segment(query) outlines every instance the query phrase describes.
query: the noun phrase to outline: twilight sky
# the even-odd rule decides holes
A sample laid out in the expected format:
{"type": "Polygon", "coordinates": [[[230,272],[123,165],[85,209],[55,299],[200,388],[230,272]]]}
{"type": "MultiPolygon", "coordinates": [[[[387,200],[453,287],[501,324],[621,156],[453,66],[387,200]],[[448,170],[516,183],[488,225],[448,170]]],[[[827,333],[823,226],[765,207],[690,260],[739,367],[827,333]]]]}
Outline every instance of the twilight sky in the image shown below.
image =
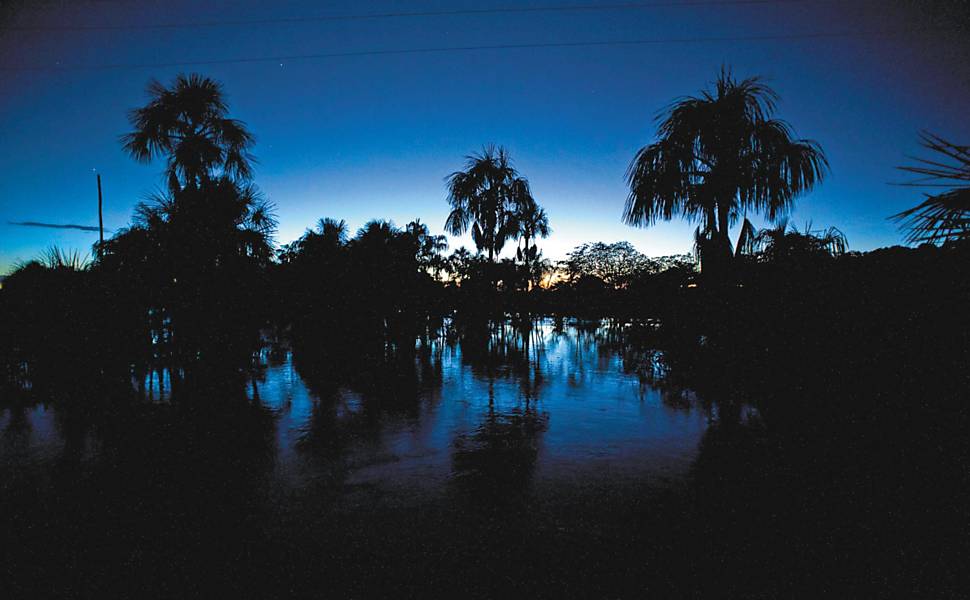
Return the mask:
{"type": "MultiPolygon", "coordinates": [[[[489,142],[506,145],[550,217],[554,234],[539,246],[553,259],[582,242],[629,240],[649,256],[689,251],[693,226],[679,221],[636,230],[619,222],[626,194],[623,173],[638,147],[653,141],[655,113],[680,95],[694,94],[713,80],[722,64],[732,66],[737,76],[764,75],[782,98],[778,113],[800,136],[817,140],[827,153],[833,171],[819,190],[799,199],[794,224],[842,228],[852,249],[864,250],[902,242],[895,226],[885,218],[920,201],[920,191],[888,185],[905,177],[893,168],[918,153],[917,132],[924,128],[961,143],[970,140],[966,107],[970,82],[965,32],[941,31],[959,21],[967,2],[756,1],[715,4],[693,0],[632,8],[591,0],[494,0],[337,2],[225,0],[205,3],[106,1],[25,2],[0,10],[0,274],[53,244],[87,253],[98,235],[89,231],[15,226],[7,222],[97,225],[95,168],[104,178],[107,229],[126,226],[133,206],[161,183],[162,164],[138,165],[122,152],[117,136],[128,131],[126,111],[145,102],[144,86],[153,77],[167,82],[180,71],[203,73],[224,83],[234,117],[244,120],[257,137],[257,184],[278,207],[280,243],[290,242],[324,215],[346,219],[354,230],[370,218],[390,218],[401,226],[417,216],[440,233],[448,210],[443,178],[463,165],[464,157],[489,142]],[[623,40],[668,40],[655,44],[477,50],[190,65],[176,63],[379,50],[623,40]],[[597,4],[603,10],[499,12],[325,21],[298,18],[379,13],[597,4]],[[761,40],[735,38],[847,32],[848,36],[761,40]],[[285,23],[225,24],[239,21],[293,18],[285,23]],[[223,25],[153,28],[147,26],[212,23],[223,25]],[[124,64],[125,68],[78,68],[124,64]]],[[[466,235],[450,243],[473,247],[466,235]]]]}

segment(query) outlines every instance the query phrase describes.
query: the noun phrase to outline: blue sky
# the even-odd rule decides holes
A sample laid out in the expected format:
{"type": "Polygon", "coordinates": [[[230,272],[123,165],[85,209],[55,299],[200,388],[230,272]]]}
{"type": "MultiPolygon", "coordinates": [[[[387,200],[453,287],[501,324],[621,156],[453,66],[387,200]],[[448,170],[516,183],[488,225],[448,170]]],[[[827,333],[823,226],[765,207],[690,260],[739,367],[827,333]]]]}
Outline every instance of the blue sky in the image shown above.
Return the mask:
{"type": "MultiPolygon", "coordinates": [[[[807,1],[715,6],[671,6],[622,10],[433,16],[345,21],[158,29],[0,31],[0,273],[54,245],[88,251],[97,233],[11,226],[9,220],[97,225],[95,169],[104,177],[107,229],[126,226],[133,206],[161,183],[162,164],[138,165],[123,153],[117,138],[128,130],[126,111],[145,102],[144,88],[150,77],[167,81],[180,71],[202,73],[224,83],[233,115],[245,121],[257,137],[257,184],[278,207],[280,242],[289,242],[324,215],[346,219],[354,229],[370,218],[389,218],[401,225],[418,216],[440,233],[448,210],[443,179],[485,143],[505,144],[550,216],[554,234],[540,246],[554,259],[582,242],[628,240],[650,256],[689,251],[693,226],[677,221],[637,230],[619,222],[626,193],[623,172],[637,149],[653,140],[655,114],[672,100],[703,89],[725,63],[740,76],[763,75],[783,98],[778,112],[801,136],[817,140],[827,153],[833,172],[820,189],[799,200],[794,223],[843,229],[853,250],[897,244],[902,238],[886,217],[920,201],[920,191],[888,185],[904,177],[894,168],[919,152],[916,133],[925,128],[957,141],[970,140],[970,123],[965,117],[970,75],[957,33],[933,33],[792,40],[678,43],[632,46],[491,50],[193,66],[17,71],[14,67],[168,63],[296,54],[477,45],[669,38],[740,37],[809,33],[895,31],[939,26],[939,20],[910,7],[920,3],[807,1]]],[[[400,11],[570,4],[562,1],[456,2],[255,2],[235,1],[205,3],[107,1],[39,4],[15,13],[6,26],[140,25],[400,11]]],[[[472,246],[466,237],[451,244],[472,246]]]]}

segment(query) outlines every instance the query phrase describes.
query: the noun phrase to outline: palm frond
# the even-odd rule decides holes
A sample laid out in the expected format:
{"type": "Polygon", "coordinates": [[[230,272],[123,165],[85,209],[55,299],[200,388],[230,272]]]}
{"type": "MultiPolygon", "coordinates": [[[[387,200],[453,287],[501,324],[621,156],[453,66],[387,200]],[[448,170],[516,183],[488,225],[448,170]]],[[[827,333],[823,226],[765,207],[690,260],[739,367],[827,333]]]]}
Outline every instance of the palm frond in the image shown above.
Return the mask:
{"type": "Polygon", "coordinates": [[[970,185],[970,146],[957,145],[926,131],[920,133],[920,143],[924,148],[942,157],[936,160],[916,157],[916,165],[899,167],[902,171],[923,176],[906,184],[912,187],[944,187],[947,191],[935,194],[925,194],[925,200],[917,206],[891,216],[905,234],[906,243],[931,243],[935,244],[970,239],[970,185]]]}
{"type": "Polygon", "coordinates": [[[917,206],[894,215],[890,218],[897,221],[906,233],[905,239],[909,243],[941,243],[966,239],[970,239],[970,187],[965,187],[934,195],[926,195],[926,200],[917,206]]]}
{"type": "MultiPolygon", "coordinates": [[[[828,171],[828,163],[819,145],[812,140],[796,140],[789,124],[773,117],[779,97],[759,76],[737,80],[726,65],[712,86],[696,96],[683,96],[667,107],[658,119],[657,141],[638,150],[625,175],[629,190],[623,214],[624,223],[643,227],[678,217],[701,222],[695,233],[697,245],[721,252],[730,246],[727,230],[749,209],[763,214],[774,222],[791,212],[795,198],[816,188],[828,171]],[[707,242],[719,238],[717,245],[707,242]]],[[[748,223],[738,252],[749,251],[754,230],[748,223]]]]}
{"type": "Polygon", "coordinates": [[[735,251],[735,256],[748,255],[753,255],[756,250],[756,243],[758,232],[748,218],[744,218],[735,251]]]}
{"type": "Polygon", "coordinates": [[[79,250],[65,250],[55,245],[53,245],[43,252],[39,262],[48,269],[58,269],[77,271],[82,271],[87,269],[91,264],[90,257],[86,255],[82,255],[79,250]]]}

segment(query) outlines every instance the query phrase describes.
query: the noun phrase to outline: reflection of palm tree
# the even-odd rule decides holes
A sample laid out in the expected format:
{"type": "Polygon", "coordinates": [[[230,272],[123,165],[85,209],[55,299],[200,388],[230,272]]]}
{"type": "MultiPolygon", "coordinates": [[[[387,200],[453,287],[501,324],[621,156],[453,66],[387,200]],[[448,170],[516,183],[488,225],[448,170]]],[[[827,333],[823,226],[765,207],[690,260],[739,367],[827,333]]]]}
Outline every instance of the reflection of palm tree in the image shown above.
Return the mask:
{"type": "Polygon", "coordinates": [[[678,101],[670,107],[658,130],[659,140],[638,152],[626,173],[630,189],[623,220],[634,226],[646,226],[679,214],[691,220],[699,220],[698,237],[702,252],[709,262],[723,262],[730,254],[729,226],[746,210],[761,211],[772,221],[788,213],[796,196],[814,188],[827,170],[827,161],[816,142],[793,139],[790,127],[785,122],[771,118],[778,96],[757,78],[736,81],[727,70],[722,70],[713,90],[678,101]]]}
{"type": "Polygon", "coordinates": [[[227,118],[228,109],[221,84],[197,74],[187,75],[179,74],[169,88],[154,79],[147,88],[150,100],[146,106],[131,111],[129,119],[135,130],[121,137],[124,149],[138,161],[146,163],[159,156],[167,158],[166,176],[170,190],[189,185],[201,185],[219,174],[235,179],[245,180],[251,178],[253,157],[248,153],[254,142],[254,138],[240,121],[227,118]]]}
{"type": "Polygon", "coordinates": [[[907,241],[911,243],[929,242],[934,243],[970,239],[970,146],[959,146],[927,132],[921,135],[922,146],[942,156],[939,160],[918,159],[917,166],[901,167],[905,171],[919,175],[919,179],[904,185],[917,187],[926,186],[951,188],[946,191],[936,194],[926,194],[926,200],[917,206],[893,216],[907,233],[907,241]]]}
{"type": "Polygon", "coordinates": [[[448,177],[449,199],[452,209],[445,223],[446,230],[453,235],[461,235],[471,227],[473,240],[479,251],[487,251],[490,262],[500,252],[506,241],[515,235],[517,229],[514,216],[518,205],[532,200],[528,182],[519,176],[512,166],[510,157],[505,149],[488,146],[480,154],[467,157],[466,170],[453,173],[448,177]]]}
{"type": "Polygon", "coordinates": [[[452,457],[455,481],[462,488],[477,495],[491,497],[495,494],[524,491],[531,483],[535,470],[542,435],[548,427],[549,414],[538,411],[534,406],[514,409],[507,412],[497,412],[492,405],[475,431],[455,437],[452,457]]]}

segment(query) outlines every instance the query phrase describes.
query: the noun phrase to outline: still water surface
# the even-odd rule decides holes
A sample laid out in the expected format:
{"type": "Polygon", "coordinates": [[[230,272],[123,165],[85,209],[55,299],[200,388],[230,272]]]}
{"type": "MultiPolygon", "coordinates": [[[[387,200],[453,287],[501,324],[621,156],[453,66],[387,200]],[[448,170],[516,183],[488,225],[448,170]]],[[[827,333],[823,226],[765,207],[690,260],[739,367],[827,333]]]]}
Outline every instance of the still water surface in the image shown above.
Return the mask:
{"type": "MultiPolygon", "coordinates": [[[[421,501],[439,496],[461,479],[480,478],[518,492],[540,494],[549,486],[628,480],[664,485],[684,478],[708,423],[709,413],[678,394],[674,400],[643,376],[643,365],[623,355],[622,348],[606,342],[619,334],[600,328],[557,327],[544,321],[526,337],[495,334],[482,351],[468,357],[463,343],[431,342],[414,357],[414,373],[367,374],[362,385],[323,385],[324,391],[316,391],[304,380],[290,352],[265,361],[261,380],[247,387],[248,398],[271,416],[271,442],[261,451],[269,454],[271,464],[266,473],[276,487],[296,488],[340,474],[339,486],[354,495],[363,490],[402,502],[421,501]]],[[[74,451],[82,463],[98,460],[99,442],[92,430],[65,448],[64,429],[54,408],[43,404],[24,410],[4,409],[0,414],[2,464],[7,466],[44,465],[74,451]]],[[[165,404],[167,390],[153,383],[150,399],[165,404]]],[[[255,443],[241,436],[239,443],[255,443]]]]}

